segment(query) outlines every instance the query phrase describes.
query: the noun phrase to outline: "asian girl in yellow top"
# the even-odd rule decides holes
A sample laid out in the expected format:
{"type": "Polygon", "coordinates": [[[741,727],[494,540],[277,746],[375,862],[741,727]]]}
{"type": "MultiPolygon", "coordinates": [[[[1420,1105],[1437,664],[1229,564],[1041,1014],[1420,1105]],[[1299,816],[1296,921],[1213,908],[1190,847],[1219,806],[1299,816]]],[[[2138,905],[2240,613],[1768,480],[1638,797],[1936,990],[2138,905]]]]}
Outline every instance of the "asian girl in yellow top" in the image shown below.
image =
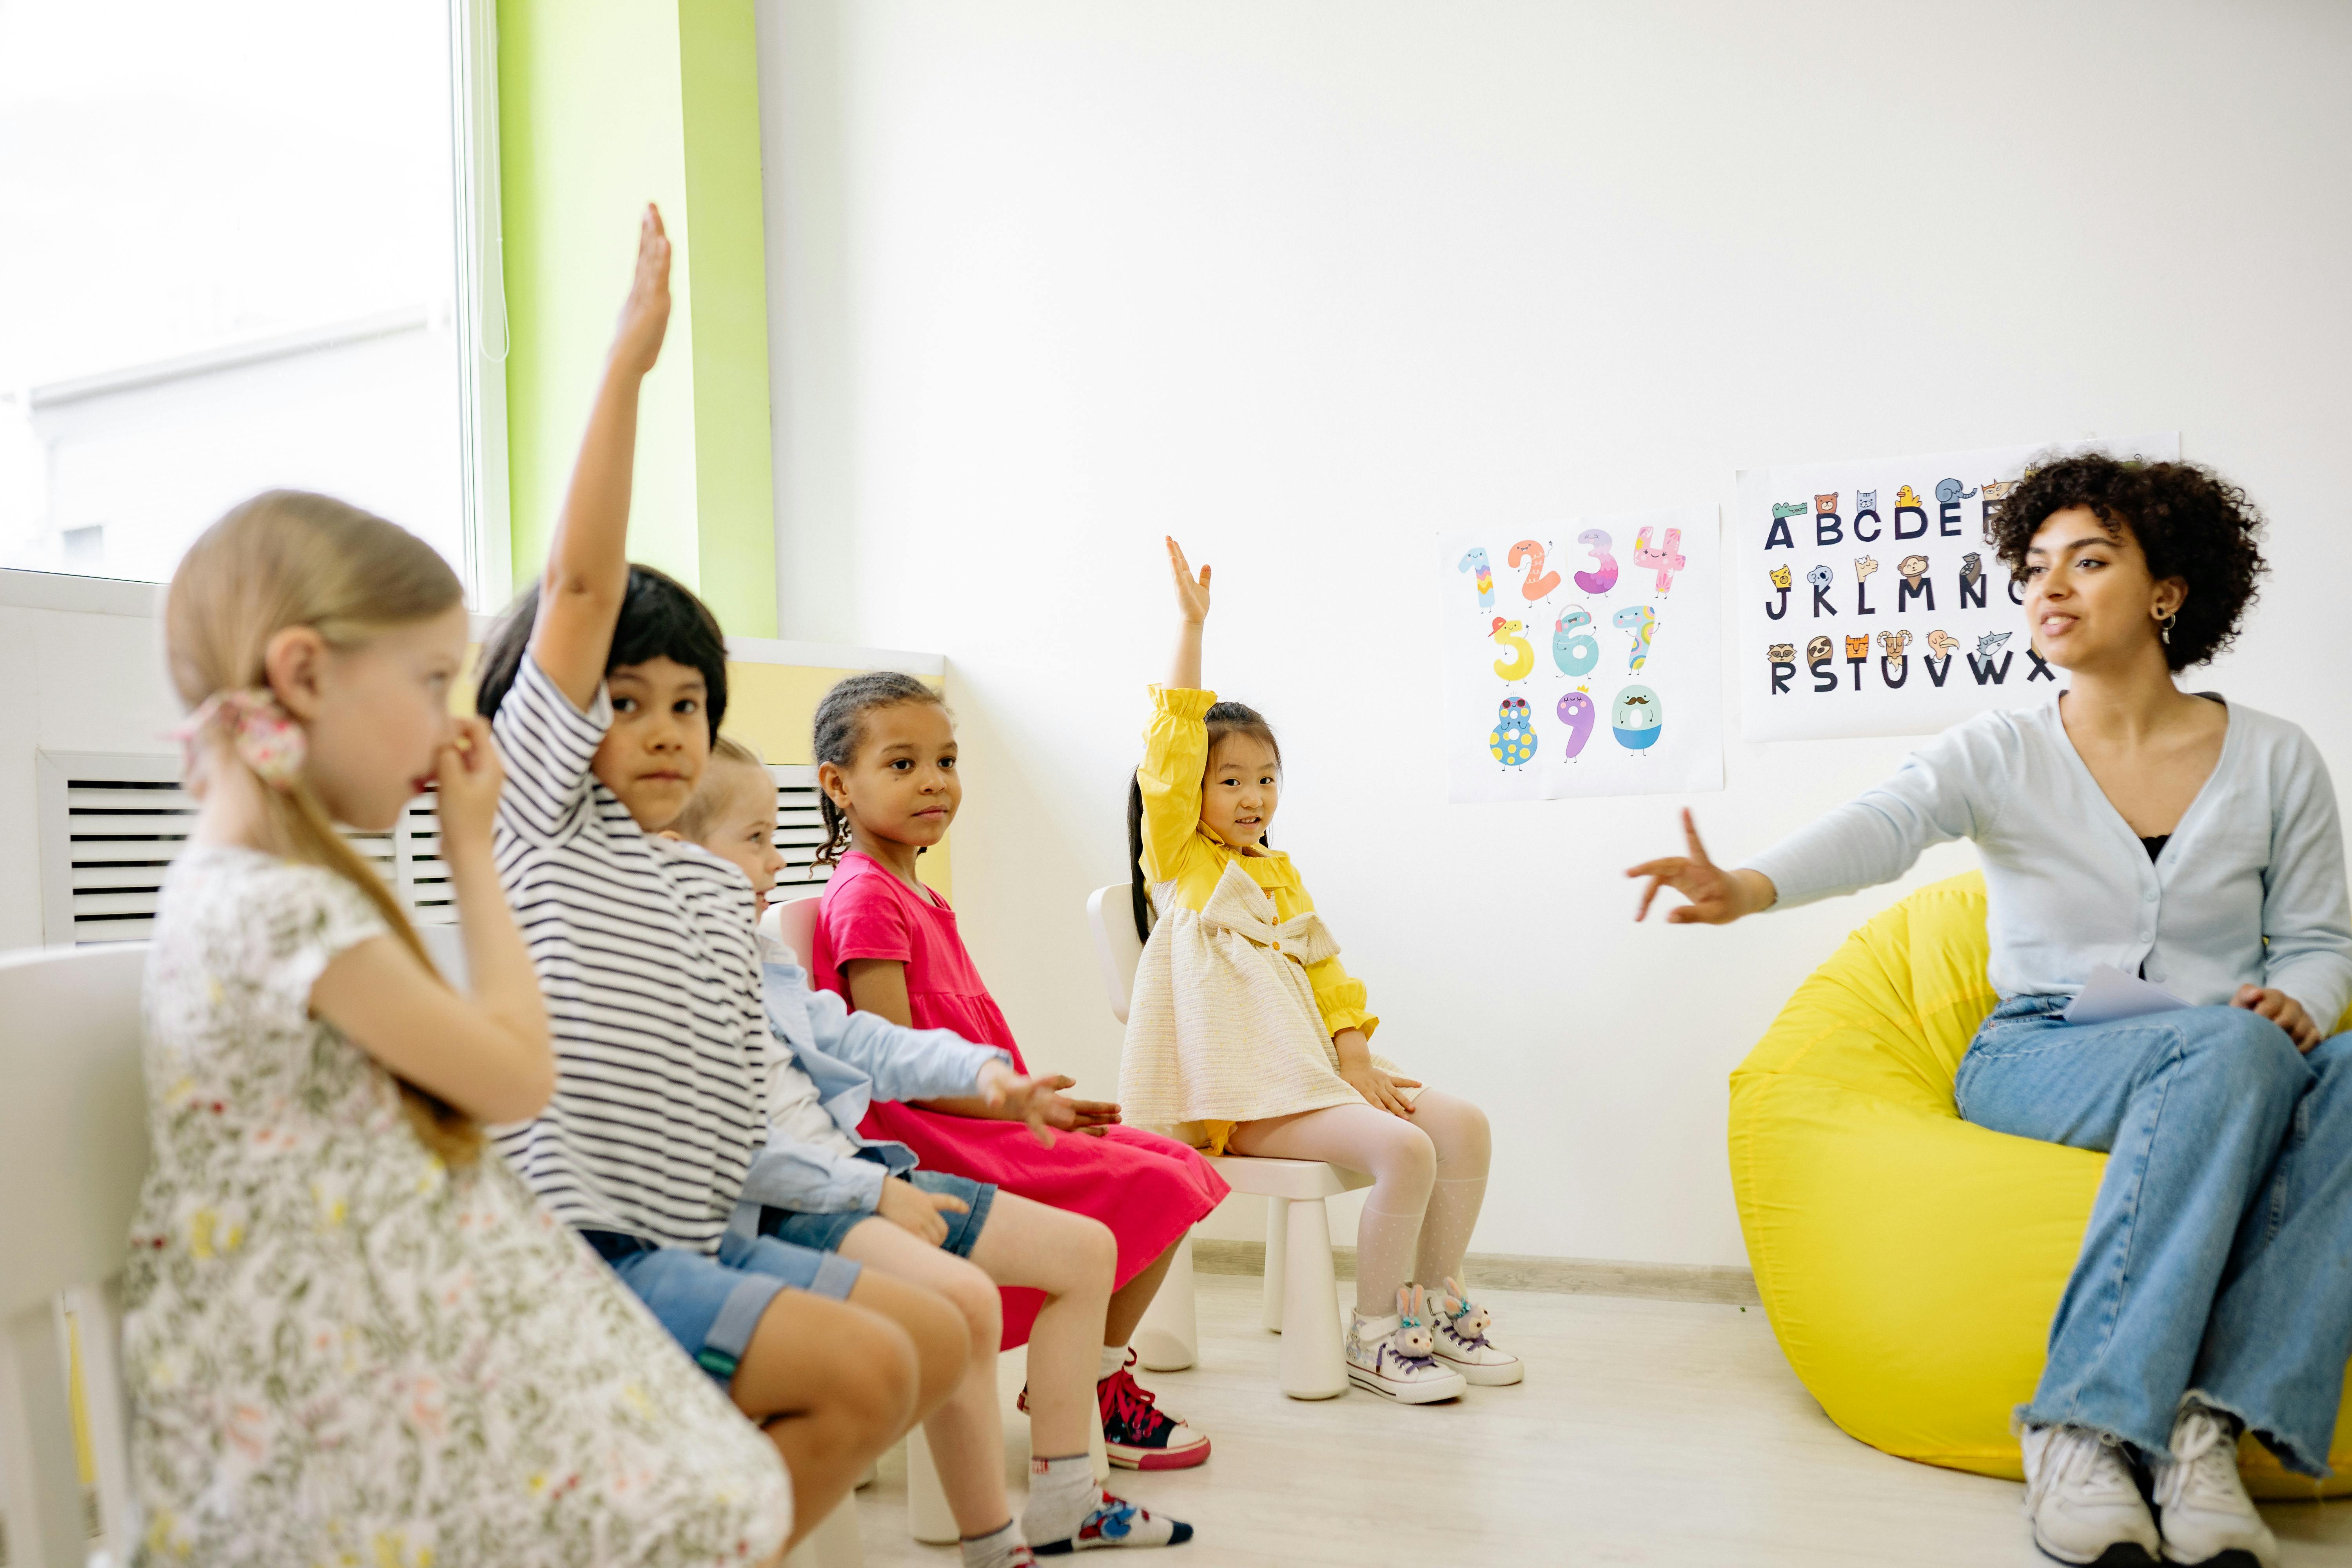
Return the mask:
{"type": "Polygon", "coordinates": [[[1522,1366],[1484,1333],[1489,1320],[1455,1284],[1486,1185],[1491,1142],[1486,1115],[1472,1103],[1404,1078],[1370,1048],[1378,1023],[1286,855],[1265,845],[1281,791],[1281,758],[1271,727],[1254,710],[1201,688],[1202,628],[1211,601],[1209,567],[1193,574],[1178,544],[1166,541],[1180,616],[1176,653],[1168,685],[1158,687],[1129,806],[1139,929],[1156,907],[1130,1008],[1120,1097],[1127,1117],[1217,1152],[1328,1162],[1374,1175],[1358,1232],[1358,1309],[1347,1342],[1351,1383],[1404,1404],[1454,1398],[1465,1383],[1517,1384],[1522,1366]],[[1433,1353],[1412,1353],[1424,1343],[1398,1293],[1417,1284],[1437,1298],[1433,1353]]]}

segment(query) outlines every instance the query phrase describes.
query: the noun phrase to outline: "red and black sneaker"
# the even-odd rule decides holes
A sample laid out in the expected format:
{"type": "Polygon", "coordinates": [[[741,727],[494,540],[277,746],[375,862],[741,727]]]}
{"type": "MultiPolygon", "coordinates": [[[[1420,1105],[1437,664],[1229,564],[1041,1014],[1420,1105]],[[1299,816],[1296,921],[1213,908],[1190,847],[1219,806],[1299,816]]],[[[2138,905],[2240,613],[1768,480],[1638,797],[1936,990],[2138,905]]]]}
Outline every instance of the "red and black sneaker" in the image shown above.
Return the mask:
{"type": "MultiPolygon", "coordinates": [[[[1203,1464],[1211,1453],[1210,1438],[1191,1429],[1181,1419],[1157,1408],[1155,1394],[1136,1384],[1129,1370],[1137,1361],[1136,1352],[1129,1349],[1126,1365],[1096,1385],[1108,1458],[1114,1467],[1147,1470],[1175,1469],[1203,1464]]],[[[1018,1398],[1018,1409],[1028,1411],[1026,1386],[1018,1398]]]]}

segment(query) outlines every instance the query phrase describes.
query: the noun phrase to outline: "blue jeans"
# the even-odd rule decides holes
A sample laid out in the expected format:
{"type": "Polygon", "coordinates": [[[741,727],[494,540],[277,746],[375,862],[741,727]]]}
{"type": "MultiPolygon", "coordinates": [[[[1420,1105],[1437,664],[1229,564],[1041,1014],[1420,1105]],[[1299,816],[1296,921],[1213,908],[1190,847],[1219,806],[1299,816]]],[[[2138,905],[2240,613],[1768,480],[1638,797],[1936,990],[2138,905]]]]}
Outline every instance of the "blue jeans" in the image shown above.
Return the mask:
{"type": "Polygon", "coordinates": [[[2021,1420],[2086,1426],[2161,1453],[2184,1393],[2239,1418],[2292,1470],[2324,1476],[2352,1345],[2352,1034],[2339,1035],[2302,1055],[2280,1027],[2244,1009],[2210,1005],[2080,1027],[2059,1019],[2064,998],[2018,997],[2002,1004],[1980,1027],[1957,1075],[1955,1096],[1964,1119],[1992,1130],[2110,1155],[2080,1254],[2052,1324],[2045,1372],[2021,1420]]]}

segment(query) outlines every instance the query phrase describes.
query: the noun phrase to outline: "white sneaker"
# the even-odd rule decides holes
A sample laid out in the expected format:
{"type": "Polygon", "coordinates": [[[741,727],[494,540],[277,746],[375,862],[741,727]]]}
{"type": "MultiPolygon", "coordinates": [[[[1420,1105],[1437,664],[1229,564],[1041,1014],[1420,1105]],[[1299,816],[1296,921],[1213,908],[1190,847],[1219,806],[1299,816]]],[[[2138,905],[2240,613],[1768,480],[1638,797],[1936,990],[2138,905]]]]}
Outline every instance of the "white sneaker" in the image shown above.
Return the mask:
{"type": "Polygon", "coordinates": [[[2161,1545],[2158,1531],[2118,1447],[2089,1429],[2069,1426],[2030,1426],[2021,1434],[2027,1483],[2023,1509],[2032,1522],[2035,1544],[2048,1556],[2063,1563],[2113,1568],[2156,1563],[2161,1545]]]}
{"type": "Polygon", "coordinates": [[[1433,1321],[1433,1352],[1439,1363],[1459,1373],[1468,1384],[1486,1386],[1512,1385],[1522,1381],[1524,1371],[1520,1359],[1493,1344],[1487,1333],[1494,1321],[1488,1310],[1471,1302],[1455,1280],[1448,1277],[1441,1289],[1432,1291],[1429,1298],[1433,1321]]]}
{"type": "Polygon", "coordinates": [[[2278,1568],[2277,1540],[2257,1512],[2243,1486],[2237,1467],[2236,1425],[2200,1404],[2184,1403],[2172,1431],[2168,1455],[2158,1457],[2153,1467],[2156,1505],[2161,1516],[2164,1560],[2176,1563],[2212,1565],[2216,1568],[2278,1568]]]}
{"type": "Polygon", "coordinates": [[[1403,1405],[1433,1403],[1462,1396],[1467,1385],[1462,1374],[1441,1364],[1433,1355],[1433,1335],[1417,1286],[1400,1291],[1400,1312],[1376,1319],[1352,1313],[1345,1352],[1350,1384],[1403,1405]]]}

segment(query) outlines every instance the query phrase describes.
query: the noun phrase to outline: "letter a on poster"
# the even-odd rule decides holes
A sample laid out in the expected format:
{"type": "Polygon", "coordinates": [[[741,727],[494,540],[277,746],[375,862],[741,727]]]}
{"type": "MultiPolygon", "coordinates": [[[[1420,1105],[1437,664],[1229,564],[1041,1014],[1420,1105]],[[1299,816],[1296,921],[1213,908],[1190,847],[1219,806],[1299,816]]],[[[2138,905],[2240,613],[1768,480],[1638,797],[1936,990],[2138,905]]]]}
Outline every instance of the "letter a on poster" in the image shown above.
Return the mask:
{"type": "Polygon", "coordinates": [[[1984,710],[2026,706],[2059,689],[2063,680],[2032,649],[2022,613],[2023,593],[1988,542],[1988,524],[2034,457],[2102,450],[2125,458],[2178,460],[2179,436],[2174,432],[2126,440],[2007,447],[1740,471],[1732,527],[1738,639],[1731,663],[1740,691],[1745,740],[1787,740],[1933,733],[1984,710]]]}
{"type": "Polygon", "coordinates": [[[1707,506],[1450,532],[1441,538],[1437,563],[1449,800],[1458,803],[1713,790],[1721,787],[1720,544],[1717,509],[1707,506]]]}

